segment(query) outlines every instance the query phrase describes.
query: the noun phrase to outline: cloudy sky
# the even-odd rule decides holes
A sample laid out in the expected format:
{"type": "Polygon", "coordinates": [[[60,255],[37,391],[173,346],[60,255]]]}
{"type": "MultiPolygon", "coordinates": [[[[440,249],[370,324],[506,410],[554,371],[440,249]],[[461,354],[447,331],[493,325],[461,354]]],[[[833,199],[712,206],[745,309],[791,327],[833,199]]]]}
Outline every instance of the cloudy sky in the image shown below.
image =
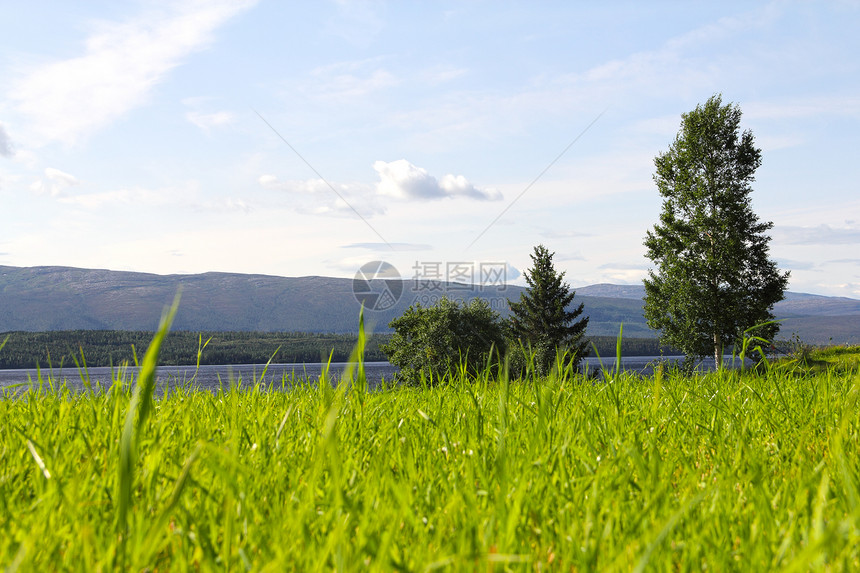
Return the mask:
{"type": "Polygon", "coordinates": [[[545,243],[572,285],[639,282],[648,268],[641,240],[659,216],[660,200],[652,180],[654,156],[670,146],[682,115],[717,92],[743,109],[743,127],[751,129],[764,153],[752,200],[759,217],[774,222],[772,256],[792,273],[791,290],[860,298],[860,34],[860,2],[522,2],[304,2],[192,0],[184,2],[31,2],[5,3],[0,20],[0,266],[56,265],[162,273],[230,272],[351,277],[364,262],[380,259],[393,263],[406,278],[440,263],[507,263],[509,282],[520,283],[534,245],[545,243]]]}

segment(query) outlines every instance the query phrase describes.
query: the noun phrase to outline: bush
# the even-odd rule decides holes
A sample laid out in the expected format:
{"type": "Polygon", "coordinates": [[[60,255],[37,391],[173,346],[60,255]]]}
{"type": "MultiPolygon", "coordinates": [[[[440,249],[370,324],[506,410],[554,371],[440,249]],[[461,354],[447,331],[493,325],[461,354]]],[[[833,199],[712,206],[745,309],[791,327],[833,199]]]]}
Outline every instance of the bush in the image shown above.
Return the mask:
{"type": "Polygon", "coordinates": [[[499,314],[491,309],[486,301],[476,298],[467,304],[443,298],[435,306],[423,307],[418,304],[409,307],[404,314],[389,324],[395,331],[389,343],[381,347],[390,362],[400,368],[399,379],[410,384],[419,384],[423,375],[427,382],[436,382],[453,369],[463,365],[473,375],[484,370],[491,355],[504,355],[504,336],[499,314]]]}

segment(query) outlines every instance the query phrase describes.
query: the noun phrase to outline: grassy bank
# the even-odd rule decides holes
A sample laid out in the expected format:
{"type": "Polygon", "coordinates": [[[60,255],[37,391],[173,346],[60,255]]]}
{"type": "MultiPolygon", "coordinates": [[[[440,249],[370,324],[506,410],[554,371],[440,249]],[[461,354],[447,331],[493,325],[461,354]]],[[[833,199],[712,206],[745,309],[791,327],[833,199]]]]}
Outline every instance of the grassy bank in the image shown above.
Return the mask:
{"type": "Polygon", "coordinates": [[[670,372],[646,380],[624,373],[596,383],[568,373],[545,380],[510,381],[454,377],[434,388],[394,388],[368,393],[360,386],[305,385],[288,391],[265,391],[249,380],[227,392],[209,393],[177,388],[153,402],[147,394],[154,354],[145,359],[138,393],[120,372],[112,386],[81,394],[45,387],[0,399],[0,564],[11,570],[340,570],[691,570],[856,570],[860,565],[860,427],[858,350],[830,351],[831,365],[786,363],[758,372],[724,372],[686,377],[670,372]]]}

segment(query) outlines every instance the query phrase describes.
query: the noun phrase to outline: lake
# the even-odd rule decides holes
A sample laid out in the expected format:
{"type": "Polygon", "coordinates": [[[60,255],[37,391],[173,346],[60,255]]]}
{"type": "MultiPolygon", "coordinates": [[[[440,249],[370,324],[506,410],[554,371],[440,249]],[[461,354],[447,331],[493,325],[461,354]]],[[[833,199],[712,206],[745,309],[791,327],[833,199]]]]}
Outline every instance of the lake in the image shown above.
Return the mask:
{"type": "MultiPolygon", "coordinates": [[[[226,389],[240,382],[243,387],[251,386],[265,374],[261,381],[268,386],[281,387],[283,381],[285,386],[289,386],[293,380],[298,381],[307,378],[314,382],[318,380],[325,365],[316,363],[309,364],[270,364],[267,369],[265,364],[245,365],[202,365],[197,372],[195,366],[159,366],[157,370],[157,378],[160,389],[165,384],[172,386],[193,382],[197,388],[215,391],[222,387],[226,389]]],[[[372,386],[378,385],[383,379],[391,380],[399,369],[387,362],[365,362],[365,375],[372,386]]],[[[21,369],[19,370],[0,370],[0,388],[18,384],[26,384],[30,379],[37,383],[39,373],[34,369],[21,369]]],[[[50,371],[52,380],[65,381],[69,387],[80,390],[84,387],[78,368],[63,368],[50,371]]],[[[87,370],[90,381],[100,381],[104,385],[109,384],[118,368],[94,367],[87,370]]],[[[329,375],[334,379],[339,378],[348,363],[332,363],[329,375]]],[[[129,367],[126,372],[136,374],[138,368],[129,367]]],[[[43,378],[47,378],[48,370],[42,370],[43,378]]]]}
{"type": "MultiPolygon", "coordinates": [[[[215,391],[222,387],[227,388],[239,382],[246,388],[259,379],[266,367],[262,364],[250,365],[203,365],[195,375],[195,366],[160,366],[157,371],[158,386],[162,389],[165,384],[172,386],[193,382],[197,388],[215,391]]],[[[317,381],[325,365],[317,363],[304,364],[270,364],[262,381],[268,386],[278,388],[290,385],[291,380],[300,380],[308,378],[313,382],[317,381]]],[[[622,369],[649,376],[653,371],[653,365],[660,361],[678,363],[683,357],[636,356],[622,358],[622,369]]],[[[365,362],[365,373],[371,387],[377,386],[382,380],[391,381],[399,369],[387,362],[365,362]]],[[[38,385],[38,372],[34,369],[0,370],[0,389],[27,383],[31,380],[38,385]]],[[[52,380],[66,383],[70,388],[79,390],[84,388],[78,368],[59,368],[51,370],[42,369],[44,380],[49,373],[52,380]]],[[[109,384],[118,368],[94,367],[87,370],[91,382],[99,381],[104,385],[109,384]]],[[[333,380],[339,378],[348,363],[331,363],[330,376],[333,380]]],[[[587,357],[582,366],[592,372],[601,368],[598,357],[587,357]]],[[[704,359],[699,366],[699,370],[713,370],[714,359],[704,359]]],[[[614,369],[615,357],[602,358],[604,368],[614,369]]],[[[128,377],[137,372],[136,368],[127,368],[128,377]]],[[[731,356],[727,356],[725,364],[731,365],[731,356]]]]}

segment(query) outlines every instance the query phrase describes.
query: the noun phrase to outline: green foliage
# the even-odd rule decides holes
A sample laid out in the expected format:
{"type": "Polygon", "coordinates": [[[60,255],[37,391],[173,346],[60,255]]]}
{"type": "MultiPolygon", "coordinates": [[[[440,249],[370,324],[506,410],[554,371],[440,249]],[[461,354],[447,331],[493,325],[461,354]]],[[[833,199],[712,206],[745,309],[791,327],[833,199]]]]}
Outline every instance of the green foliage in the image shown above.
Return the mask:
{"type": "Polygon", "coordinates": [[[646,236],[647,255],[658,268],[650,271],[645,282],[645,317],[650,327],[661,331],[662,341],[679,349],[692,358],[713,354],[719,363],[726,347],[741,341],[744,331],[756,325],[768,323],[757,335],[772,341],[780,325],[773,322],[772,306],[783,298],[790,273],[780,273],[769,255],[767,232],[773,223],[760,221],[752,210],[750,194],[755,170],[761,165],[761,154],[750,131],[740,132],[741,109],[734,104],[723,105],[718,94],[691,112],[682,115],[681,129],[668,151],[656,156],[654,180],[663,199],[660,221],[646,236]]]}
{"type": "MultiPolygon", "coordinates": [[[[508,322],[509,335],[519,347],[534,354],[535,366],[540,374],[545,375],[554,364],[558,353],[565,353],[574,368],[587,354],[588,342],[584,337],[589,318],[579,318],[583,311],[582,303],[568,311],[576,293],[563,280],[564,272],[559,273],[555,270],[552,260],[554,253],[550,253],[543,245],[537,245],[531,255],[532,267],[524,273],[529,288],[520,295],[520,301],[510,303],[511,312],[508,322]]],[[[514,359],[517,363],[523,361],[521,350],[514,359]]]]}
{"type": "Polygon", "coordinates": [[[147,419],[154,409],[154,393],[156,382],[156,372],[161,346],[175,317],[179,305],[180,295],[176,294],[172,307],[163,314],[159,327],[143,358],[131,401],[127,409],[119,446],[119,461],[117,475],[115,497],[117,501],[116,526],[118,545],[115,564],[120,568],[125,568],[126,558],[126,545],[128,538],[128,514],[133,502],[133,488],[135,480],[135,469],[140,443],[147,419]]]}
{"type": "Polygon", "coordinates": [[[778,366],[784,369],[789,366],[796,376],[831,375],[845,376],[860,371],[860,346],[831,346],[823,348],[815,348],[804,345],[802,349],[789,355],[778,362],[778,366]]]}
{"type": "Polygon", "coordinates": [[[444,296],[435,306],[423,307],[419,304],[410,306],[404,314],[389,324],[395,331],[389,343],[381,347],[388,357],[389,362],[399,367],[398,379],[413,384],[438,380],[462,364],[471,373],[481,371],[492,357],[504,354],[504,336],[498,313],[492,310],[487,302],[481,299],[472,299],[469,303],[453,301],[444,296]]]}

